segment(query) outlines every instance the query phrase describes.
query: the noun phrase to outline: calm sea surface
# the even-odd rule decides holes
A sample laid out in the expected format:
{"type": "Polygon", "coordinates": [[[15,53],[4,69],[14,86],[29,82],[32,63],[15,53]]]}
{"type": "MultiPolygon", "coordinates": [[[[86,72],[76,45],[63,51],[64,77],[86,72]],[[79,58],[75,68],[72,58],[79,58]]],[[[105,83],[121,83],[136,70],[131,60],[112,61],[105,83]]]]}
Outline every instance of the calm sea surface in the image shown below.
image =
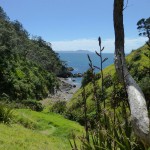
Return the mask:
{"type": "MultiPolygon", "coordinates": [[[[64,61],[66,61],[66,62],[68,66],[69,67],[73,67],[74,69],[75,70],[71,73],[83,73],[89,69],[89,61],[87,55],[87,53],[71,52],[59,52],[60,59],[64,61]]],[[[107,57],[109,59],[103,63],[103,68],[104,68],[110,65],[111,64],[113,64],[114,60],[114,54],[112,53],[106,53],[102,54],[103,59],[107,57]]],[[[93,63],[93,65],[98,66],[99,68],[100,64],[100,60],[98,56],[94,53],[88,53],[93,63]]],[[[77,78],[76,80],[76,84],[79,84],[80,86],[82,78],[77,78]]],[[[97,73],[100,70],[96,70],[97,73]]]]}

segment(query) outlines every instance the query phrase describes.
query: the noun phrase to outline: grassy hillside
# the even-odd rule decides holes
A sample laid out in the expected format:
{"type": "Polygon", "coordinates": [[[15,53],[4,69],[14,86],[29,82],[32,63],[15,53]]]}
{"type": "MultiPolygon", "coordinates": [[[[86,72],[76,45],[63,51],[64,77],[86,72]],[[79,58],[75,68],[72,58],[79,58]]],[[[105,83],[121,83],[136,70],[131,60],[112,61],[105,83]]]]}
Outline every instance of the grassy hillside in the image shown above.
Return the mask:
{"type": "Polygon", "coordinates": [[[71,139],[71,133],[73,132],[77,134],[75,135],[82,135],[83,131],[83,127],[78,124],[78,123],[71,121],[68,120],[59,115],[52,113],[37,112],[26,109],[17,109],[13,111],[15,116],[12,124],[8,125],[2,124],[0,124],[0,134],[1,132],[0,141],[0,149],[7,150],[37,150],[41,149],[46,150],[44,149],[53,150],[61,150],[70,149],[69,140],[67,139],[71,139]]]}
{"type": "MultiPolygon", "coordinates": [[[[138,83],[142,89],[147,100],[148,101],[149,101],[150,93],[150,82],[149,78],[150,70],[150,52],[147,45],[145,45],[137,50],[133,50],[126,58],[128,68],[130,72],[134,78],[138,83]]],[[[125,97],[125,93],[124,93],[122,85],[118,82],[117,78],[118,78],[115,72],[115,68],[114,65],[109,66],[103,70],[104,76],[104,87],[106,91],[105,95],[105,99],[106,103],[108,109],[111,108],[111,103],[113,92],[113,88],[115,84],[117,92],[119,95],[120,101],[122,101],[125,97]]],[[[80,88],[74,95],[70,102],[67,105],[67,114],[68,118],[78,121],[82,124],[84,122],[83,111],[83,107],[82,92],[82,88],[80,88]]],[[[89,82],[85,87],[86,94],[87,98],[87,102],[88,114],[89,120],[93,118],[95,113],[95,104],[93,96],[93,86],[91,82],[89,82]]],[[[98,79],[96,82],[99,87],[101,84],[101,79],[98,79]]],[[[98,90],[96,94],[100,94],[100,90],[98,90]]]]}

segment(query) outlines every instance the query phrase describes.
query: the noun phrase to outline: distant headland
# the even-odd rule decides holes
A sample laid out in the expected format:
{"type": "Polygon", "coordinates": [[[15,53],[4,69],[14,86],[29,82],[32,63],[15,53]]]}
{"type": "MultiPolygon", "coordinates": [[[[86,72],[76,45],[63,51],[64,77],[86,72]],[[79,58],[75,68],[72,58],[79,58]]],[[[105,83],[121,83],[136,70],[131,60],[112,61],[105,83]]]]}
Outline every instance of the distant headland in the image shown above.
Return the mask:
{"type": "Polygon", "coordinates": [[[71,50],[73,51],[67,51],[63,50],[61,51],[55,51],[58,53],[94,53],[92,51],[88,50],[73,50],[75,51],[71,50]]]}

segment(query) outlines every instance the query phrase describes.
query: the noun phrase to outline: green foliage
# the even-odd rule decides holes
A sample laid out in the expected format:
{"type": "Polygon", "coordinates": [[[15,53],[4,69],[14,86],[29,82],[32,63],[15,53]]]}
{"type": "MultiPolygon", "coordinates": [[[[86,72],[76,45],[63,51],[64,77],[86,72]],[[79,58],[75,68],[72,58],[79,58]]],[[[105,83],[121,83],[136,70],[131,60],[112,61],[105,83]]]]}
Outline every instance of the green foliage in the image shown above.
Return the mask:
{"type": "MultiPolygon", "coordinates": [[[[149,89],[149,63],[149,57],[150,52],[147,45],[144,45],[144,46],[134,51],[126,57],[127,63],[128,68],[131,74],[141,87],[145,96],[147,100],[148,103],[149,101],[149,96],[150,98],[149,89]],[[134,59],[136,58],[137,55],[139,59],[134,59]]],[[[107,107],[111,107],[113,104],[112,98],[113,94],[113,83],[114,83],[116,87],[116,92],[115,97],[117,100],[117,104],[115,105],[119,106],[121,101],[125,101],[125,97],[126,93],[124,92],[124,88],[117,80],[118,78],[115,73],[115,69],[114,65],[109,66],[103,70],[104,76],[104,88],[106,92],[105,92],[104,96],[106,103],[107,107]]],[[[73,96],[71,100],[67,103],[67,108],[66,112],[68,112],[69,113],[65,115],[67,116],[71,119],[79,120],[83,123],[83,119],[84,121],[83,115],[81,115],[83,110],[82,95],[82,89],[79,89],[73,96]]],[[[92,84],[90,81],[85,87],[87,99],[87,107],[89,108],[87,112],[87,115],[94,114],[95,110],[95,108],[94,110],[95,104],[93,100],[93,89],[92,84]]],[[[102,79],[97,79],[99,80],[96,80],[97,89],[99,89],[99,91],[97,91],[98,96],[100,96],[101,92],[100,91],[101,82],[100,80],[102,79]]]]}
{"type": "Polygon", "coordinates": [[[67,110],[64,115],[66,115],[64,116],[70,120],[73,120],[78,122],[82,125],[84,125],[85,121],[84,119],[84,115],[82,109],[83,111],[83,105],[82,107],[80,106],[82,108],[74,109],[76,110],[70,109],[68,110],[67,108],[67,110]]]}
{"type": "Polygon", "coordinates": [[[31,109],[35,111],[42,111],[43,109],[43,107],[41,103],[36,100],[31,100],[27,99],[29,100],[23,100],[22,103],[23,104],[31,109]]]}
{"type": "MultiPolygon", "coordinates": [[[[97,80],[94,86],[96,86],[97,92],[93,93],[93,89],[92,82],[90,82],[85,86],[85,90],[87,105],[87,109],[86,113],[87,113],[86,119],[88,120],[88,124],[90,141],[88,141],[86,136],[79,138],[82,142],[82,147],[81,149],[86,150],[90,150],[113,149],[120,149],[124,150],[128,149],[128,150],[132,149],[136,150],[145,149],[142,143],[140,143],[134,134],[131,126],[130,117],[128,106],[127,100],[126,93],[122,84],[118,81],[118,77],[115,73],[115,69],[113,65],[112,65],[104,69],[103,74],[104,75],[103,82],[103,91],[106,93],[101,94],[101,87],[102,83],[101,79],[97,80]],[[94,100],[94,96],[101,100],[100,106],[101,106],[100,120],[97,123],[96,110],[96,106],[94,100]],[[102,98],[104,98],[106,103],[105,107],[103,107],[102,98]]],[[[146,98],[147,98],[148,108],[150,107],[149,100],[150,95],[149,94],[149,50],[147,44],[143,46],[126,57],[128,67],[130,72],[136,81],[138,82],[142,89],[146,98]]],[[[83,97],[82,93],[82,89],[79,89],[75,94],[71,100],[67,105],[67,111],[65,112],[70,112],[70,119],[74,119],[78,121],[83,124],[85,123],[84,117],[83,112],[83,105],[82,101],[83,97]],[[76,119],[81,118],[78,120],[76,119]]],[[[71,143],[72,149],[80,149],[80,148],[76,147],[76,144],[71,143]]],[[[74,143],[76,143],[77,139],[74,139],[74,143]]]]}
{"type": "Polygon", "coordinates": [[[0,19],[9,20],[9,19],[7,15],[4,11],[2,7],[0,5],[0,19]]]}
{"type": "Polygon", "coordinates": [[[145,36],[149,38],[149,43],[150,41],[150,17],[146,19],[143,18],[138,21],[137,24],[138,27],[136,28],[138,29],[140,33],[138,34],[141,36],[145,36]]]}
{"type": "Polygon", "coordinates": [[[58,85],[56,78],[54,74],[48,72],[35,64],[32,63],[27,61],[27,62],[24,61],[20,59],[13,59],[15,60],[11,60],[11,62],[7,64],[8,68],[2,68],[2,73],[3,71],[2,77],[0,80],[0,84],[3,85],[1,88],[0,94],[7,93],[5,94],[9,95],[12,100],[22,100],[32,98],[32,99],[36,98],[37,99],[41,99],[45,97],[47,97],[48,93],[52,93],[54,89],[54,87],[58,85]],[[11,67],[8,66],[11,65],[11,67]]]}
{"type": "MultiPolygon", "coordinates": [[[[80,110],[80,114],[84,114],[86,110],[86,116],[83,115],[81,119],[84,121],[86,134],[85,136],[78,138],[82,143],[79,149],[76,143],[78,139],[77,140],[73,134],[73,142],[70,141],[71,148],[78,150],[80,149],[85,150],[98,150],[109,149],[132,150],[130,149],[137,150],[142,150],[146,149],[142,143],[138,141],[138,140],[134,134],[131,125],[129,110],[128,108],[127,97],[125,90],[121,83],[119,82],[118,77],[115,73],[111,74],[108,70],[104,69],[104,77],[99,80],[100,83],[98,88],[98,81],[94,80],[96,82],[90,82],[84,87],[86,91],[83,96],[81,89],[80,89],[75,96],[79,97],[73,103],[69,104],[69,109],[72,114],[72,120],[75,116],[77,119],[80,115],[78,114],[79,110],[80,110]],[[90,97],[90,101],[95,101],[96,103],[98,98],[100,101],[100,112],[98,116],[97,103],[94,104],[91,110],[90,105],[88,101],[89,97],[90,97]],[[86,109],[79,109],[83,105],[79,98],[83,99],[86,98],[87,104],[85,107],[86,109]],[[89,118],[89,113],[91,115],[94,109],[97,113],[93,113],[92,122],[89,118]],[[106,106],[102,102],[104,97],[106,101],[106,106]],[[96,92],[92,90],[95,88],[96,92]],[[103,92],[101,93],[102,89],[103,87],[103,92]],[[93,94],[94,96],[89,96],[93,94]],[[94,123],[94,128],[92,127],[94,123]],[[77,106],[79,107],[73,107],[77,106]],[[75,115],[78,115],[77,117],[75,115]]],[[[141,53],[141,49],[138,52],[134,53],[133,57],[128,56],[131,61],[132,65],[138,66],[136,68],[132,66],[130,70],[134,76],[137,80],[142,82],[144,87],[149,90],[149,84],[145,85],[144,80],[145,82],[149,79],[149,75],[146,79],[141,73],[143,74],[143,72],[138,73],[139,68],[139,64],[142,63],[141,58],[145,57],[145,51],[141,53]]],[[[144,69],[145,63],[142,67],[144,73],[148,75],[148,72],[144,69]]],[[[94,73],[91,74],[94,75],[94,73]]]]}
{"type": "Polygon", "coordinates": [[[53,104],[52,105],[50,109],[51,112],[59,113],[60,114],[64,114],[66,110],[66,101],[58,101],[53,104]]]}
{"type": "Polygon", "coordinates": [[[110,150],[114,149],[127,150],[132,150],[130,149],[136,150],[136,149],[140,150],[144,150],[144,146],[138,141],[136,141],[132,131],[131,125],[130,123],[126,123],[124,122],[128,122],[126,117],[123,123],[120,119],[121,118],[116,116],[115,121],[115,123],[112,118],[111,120],[110,114],[105,114],[106,120],[100,121],[100,127],[97,126],[95,130],[90,132],[90,142],[87,142],[84,138],[80,139],[82,140],[82,150],[97,150],[110,149],[110,150]]]}
{"type": "Polygon", "coordinates": [[[144,90],[144,95],[147,101],[148,110],[150,110],[150,98],[149,100],[150,96],[150,76],[146,75],[145,77],[140,80],[139,85],[141,88],[143,92],[144,90]]]}
{"type": "Polygon", "coordinates": [[[0,103],[0,122],[7,124],[9,124],[12,120],[13,116],[13,112],[12,108],[7,106],[6,104],[0,103]]]}
{"type": "Polygon", "coordinates": [[[51,44],[46,42],[47,41],[45,41],[40,37],[33,37],[35,38],[31,40],[32,45],[32,49],[31,50],[27,55],[28,58],[33,61],[40,65],[40,66],[50,72],[54,72],[57,76],[58,75],[65,73],[65,70],[67,73],[67,68],[65,66],[64,62],[60,60],[58,54],[53,51],[51,47],[51,44]],[[36,48],[36,52],[35,50],[36,48]]]}
{"type": "Polygon", "coordinates": [[[106,75],[103,81],[104,82],[103,85],[104,83],[104,88],[108,88],[112,86],[113,84],[113,80],[111,75],[107,75],[107,77],[106,75]]]}
{"type": "Polygon", "coordinates": [[[8,95],[10,100],[14,100],[37,99],[41,99],[47,97],[48,94],[54,92],[54,88],[58,88],[58,82],[56,76],[61,74],[65,74],[67,70],[66,66],[63,61],[61,61],[57,53],[55,53],[51,47],[51,44],[46,42],[40,37],[35,37],[31,39],[29,38],[29,34],[24,28],[22,24],[17,20],[12,22],[8,19],[6,14],[0,6],[0,77],[1,75],[0,82],[0,98],[3,94],[8,95]]]}
{"type": "Polygon", "coordinates": [[[92,81],[92,75],[93,77],[92,70],[90,69],[88,69],[84,74],[82,81],[81,85],[82,83],[82,86],[88,85],[87,84],[92,81]]]}
{"type": "Polygon", "coordinates": [[[135,53],[136,54],[132,57],[132,61],[135,61],[140,60],[141,57],[140,52],[139,52],[135,53]]]}

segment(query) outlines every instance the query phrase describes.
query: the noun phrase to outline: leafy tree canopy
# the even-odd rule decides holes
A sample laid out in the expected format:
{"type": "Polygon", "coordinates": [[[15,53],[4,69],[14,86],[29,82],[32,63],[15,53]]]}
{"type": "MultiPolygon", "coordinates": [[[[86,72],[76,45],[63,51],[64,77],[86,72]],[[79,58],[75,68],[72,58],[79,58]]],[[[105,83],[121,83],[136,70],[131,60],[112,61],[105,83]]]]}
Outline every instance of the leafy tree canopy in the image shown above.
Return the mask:
{"type": "Polygon", "coordinates": [[[0,98],[3,100],[4,96],[12,100],[20,100],[32,98],[33,99],[41,99],[45,97],[50,93],[53,93],[54,89],[59,86],[56,77],[67,72],[67,69],[63,61],[61,61],[58,54],[53,51],[51,44],[45,41],[40,37],[29,38],[29,33],[25,30],[23,26],[18,20],[13,21],[9,21],[8,17],[0,6],[0,98]]]}
{"type": "Polygon", "coordinates": [[[139,31],[139,35],[141,36],[145,36],[149,38],[149,42],[150,40],[150,17],[146,19],[144,18],[140,19],[137,23],[138,28],[137,26],[137,28],[139,31]]]}

